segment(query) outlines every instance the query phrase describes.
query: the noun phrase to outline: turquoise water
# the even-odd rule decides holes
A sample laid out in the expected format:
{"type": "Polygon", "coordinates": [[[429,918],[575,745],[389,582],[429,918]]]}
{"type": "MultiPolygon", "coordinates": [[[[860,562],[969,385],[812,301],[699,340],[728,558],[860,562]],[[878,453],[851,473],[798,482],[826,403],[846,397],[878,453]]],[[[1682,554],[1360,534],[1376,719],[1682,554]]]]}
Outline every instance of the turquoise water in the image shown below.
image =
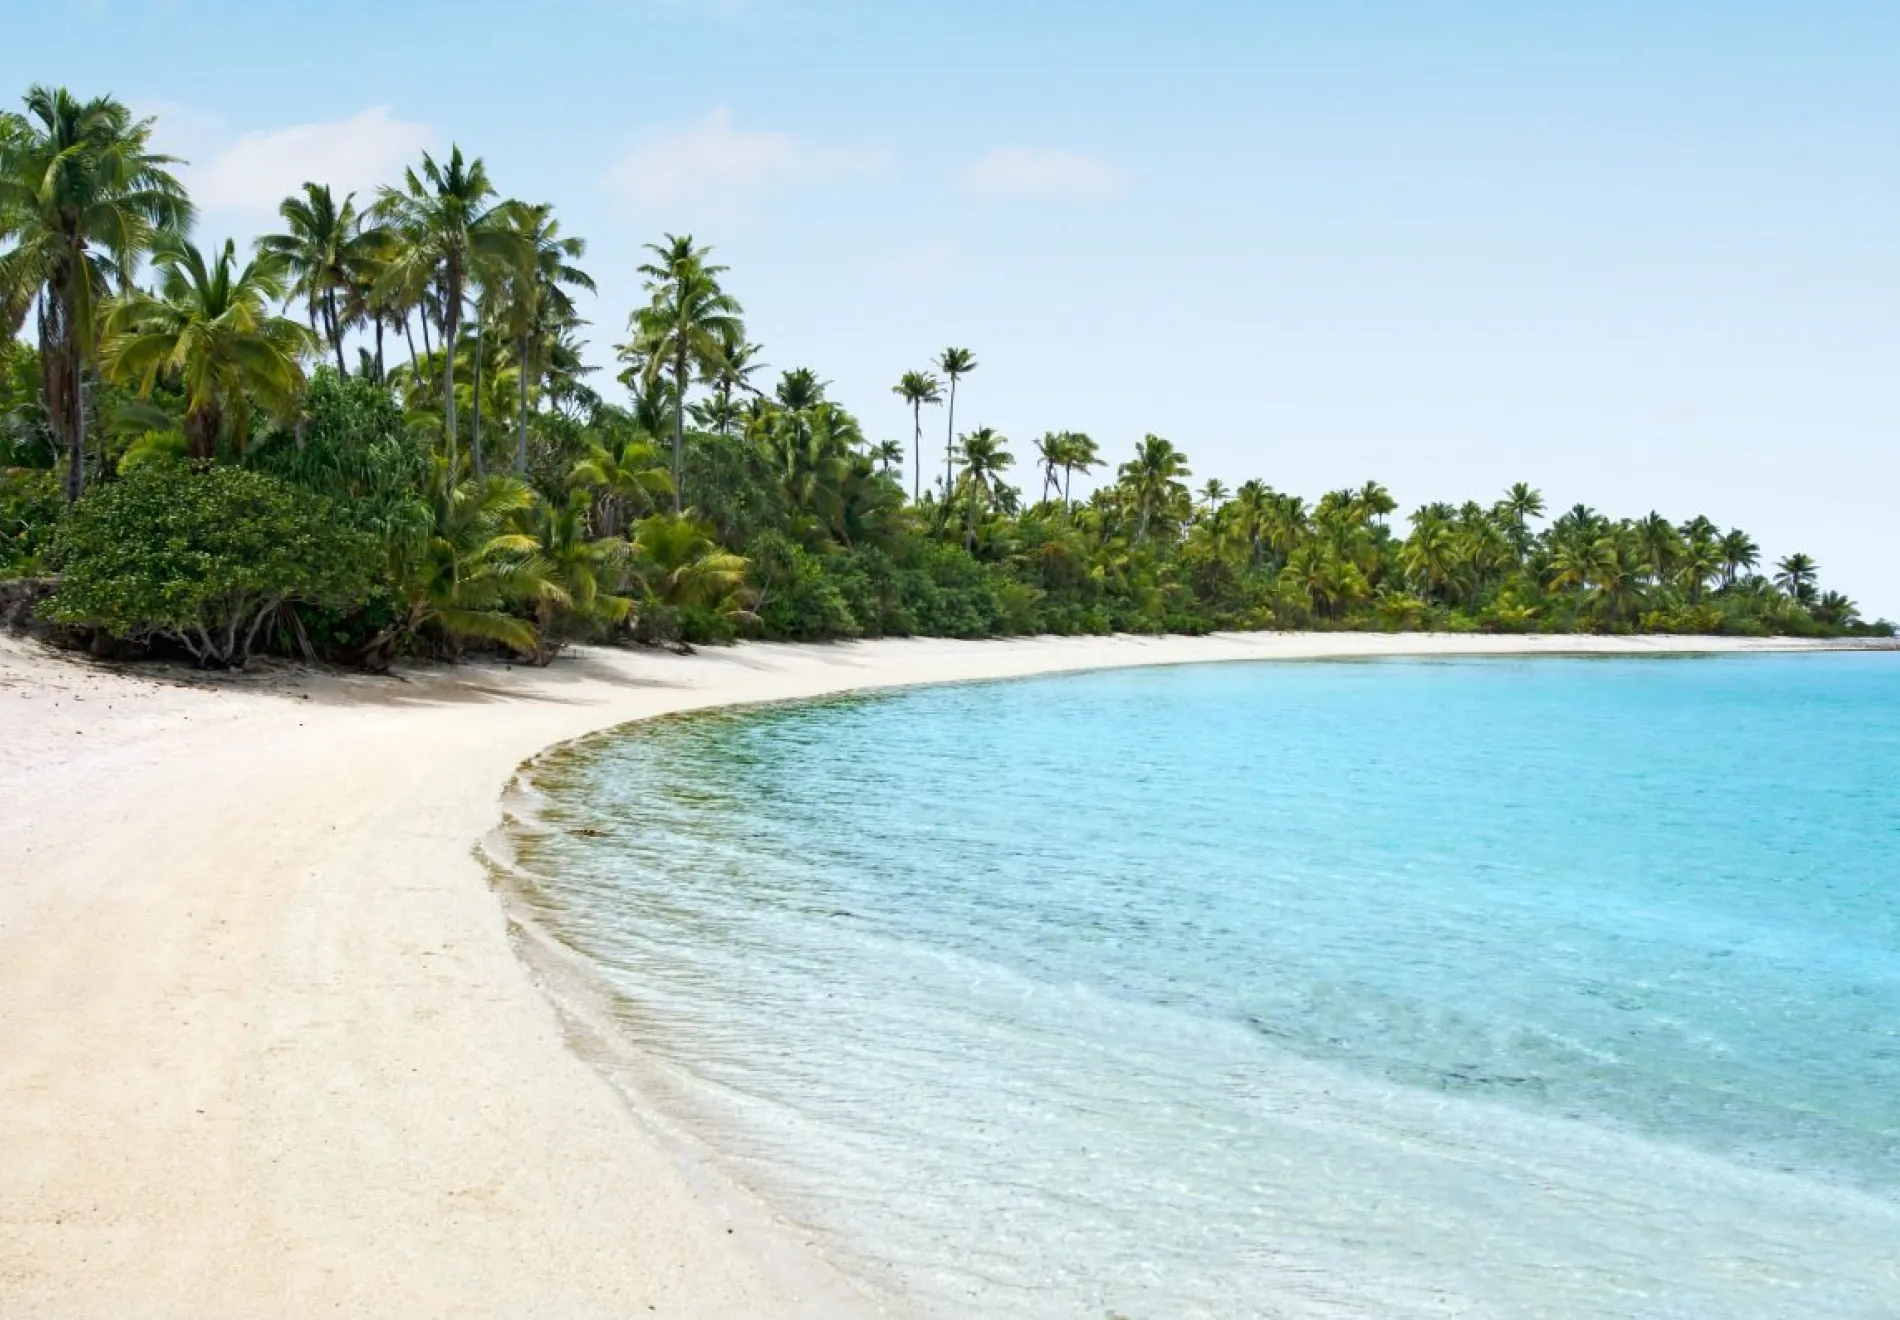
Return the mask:
{"type": "Polygon", "coordinates": [[[604,973],[653,1065],[659,1101],[890,1305],[931,1314],[1122,1317],[1334,1315],[1896,1316],[1900,1301],[1900,656],[1808,655],[1682,660],[1555,659],[1197,666],[933,689],[660,721],[589,742],[541,770],[545,809],[521,845],[548,925],[604,973]]]}

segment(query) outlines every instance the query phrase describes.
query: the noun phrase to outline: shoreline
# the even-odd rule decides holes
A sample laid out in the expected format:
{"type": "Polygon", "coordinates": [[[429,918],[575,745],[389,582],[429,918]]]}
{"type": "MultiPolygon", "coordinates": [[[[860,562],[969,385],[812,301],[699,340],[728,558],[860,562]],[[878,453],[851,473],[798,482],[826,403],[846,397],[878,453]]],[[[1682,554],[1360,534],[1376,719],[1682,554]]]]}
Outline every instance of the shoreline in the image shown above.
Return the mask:
{"type": "Polygon", "coordinates": [[[578,649],[543,671],[499,664],[408,672],[401,681],[301,671],[207,677],[176,668],[96,666],[0,638],[0,795],[13,806],[0,826],[0,970],[0,1118],[11,1134],[14,1174],[0,1185],[0,1293],[25,1312],[228,1316],[338,1308],[354,1314],[836,1315],[845,1288],[786,1231],[685,1167],[630,1097],[592,1066],[509,932],[519,914],[490,886],[474,848],[497,827],[503,790],[531,759],[589,734],[659,715],[903,686],[1019,678],[1080,670],[1225,661],[1489,656],[1682,655],[1894,648],[1894,644],[1760,639],[1267,633],[1188,637],[746,645],[692,655],[578,649]]]}

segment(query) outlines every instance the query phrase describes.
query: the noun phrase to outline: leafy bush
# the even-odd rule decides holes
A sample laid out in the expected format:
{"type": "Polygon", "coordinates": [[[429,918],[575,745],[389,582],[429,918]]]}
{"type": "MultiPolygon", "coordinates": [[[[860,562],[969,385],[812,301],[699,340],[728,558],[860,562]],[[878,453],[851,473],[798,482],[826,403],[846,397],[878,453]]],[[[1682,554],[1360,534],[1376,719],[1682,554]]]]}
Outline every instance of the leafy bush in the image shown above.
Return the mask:
{"type": "Polygon", "coordinates": [[[411,544],[427,536],[431,520],[426,494],[430,484],[432,461],[429,443],[410,429],[388,388],[359,377],[341,378],[327,368],[317,371],[305,398],[300,426],[276,430],[251,447],[250,464],[334,502],[353,522],[388,542],[411,544]]]}
{"type": "Polygon", "coordinates": [[[32,576],[40,572],[64,507],[57,475],[48,470],[17,470],[0,473],[0,578],[32,576]]]}
{"type": "Polygon", "coordinates": [[[376,539],[341,520],[331,502],[263,473],[223,466],[200,472],[181,465],[152,463],[86,496],[60,528],[52,553],[63,579],[47,613],[56,621],[93,626],[124,641],[170,638],[206,667],[244,666],[264,628],[294,602],[340,609],[367,599],[380,559],[376,539]]]}

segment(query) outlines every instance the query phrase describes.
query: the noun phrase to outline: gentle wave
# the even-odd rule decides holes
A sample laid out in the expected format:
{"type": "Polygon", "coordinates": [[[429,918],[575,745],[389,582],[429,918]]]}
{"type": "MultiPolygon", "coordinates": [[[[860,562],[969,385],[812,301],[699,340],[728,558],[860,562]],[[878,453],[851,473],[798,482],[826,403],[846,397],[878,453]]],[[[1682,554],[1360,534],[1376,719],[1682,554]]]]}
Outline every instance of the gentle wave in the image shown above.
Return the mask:
{"type": "Polygon", "coordinates": [[[1552,661],[1214,667],[952,688],[666,720],[590,741],[542,763],[512,841],[538,918],[613,985],[623,1024],[656,1063],[670,1113],[709,1134],[729,1165],[866,1280],[923,1311],[947,1315],[1893,1315],[1900,1310],[1900,905],[1889,860],[1900,835],[1900,667],[1885,656],[1694,661],[1552,661]]]}

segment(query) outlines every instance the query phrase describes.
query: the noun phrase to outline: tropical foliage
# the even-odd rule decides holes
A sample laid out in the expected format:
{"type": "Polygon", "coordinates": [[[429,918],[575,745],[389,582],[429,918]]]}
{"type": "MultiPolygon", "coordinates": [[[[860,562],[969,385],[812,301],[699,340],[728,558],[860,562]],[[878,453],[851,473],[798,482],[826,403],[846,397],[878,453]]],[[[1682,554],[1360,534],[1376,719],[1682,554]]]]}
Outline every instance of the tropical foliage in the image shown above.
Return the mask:
{"type": "Polygon", "coordinates": [[[1209,479],[1170,438],[1145,434],[1115,463],[1089,435],[1059,429],[1019,446],[992,426],[958,423],[978,362],[970,348],[946,348],[892,386],[911,416],[908,439],[870,437],[814,369],[766,370],[722,265],[688,234],[649,247],[643,301],[626,317],[618,400],[590,385],[577,297],[593,289],[584,241],[564,231],[552,206],[504,196],[478,156],[425,157],[366,205],[313,179],[282,203],[279,228],[243,258],[231,243],[192,239],[193,207],[142,122],[117,102],[37,87],[0,122],[0,575],[62,573],[53,615],[121,639],[176,647],[206,664],[240,664],[260,645],[380,667],[403,653],[451,658],[475,645],[545,662],[571,639],[675,644],[732,639],[1295,628],[1830,634],[1876,631],[1801,552],[1770,560],[1749,535],[1702,518],[1614,517],[1580,505],[1549,518],[1542,493],[1518,483],[1490,501],[1427,505],[1405,517],[1376,481],[1306,499],[1262,482],[1209,479]],[[943,444],[926,443],[924,409],[942,406],[943,444]]]}

